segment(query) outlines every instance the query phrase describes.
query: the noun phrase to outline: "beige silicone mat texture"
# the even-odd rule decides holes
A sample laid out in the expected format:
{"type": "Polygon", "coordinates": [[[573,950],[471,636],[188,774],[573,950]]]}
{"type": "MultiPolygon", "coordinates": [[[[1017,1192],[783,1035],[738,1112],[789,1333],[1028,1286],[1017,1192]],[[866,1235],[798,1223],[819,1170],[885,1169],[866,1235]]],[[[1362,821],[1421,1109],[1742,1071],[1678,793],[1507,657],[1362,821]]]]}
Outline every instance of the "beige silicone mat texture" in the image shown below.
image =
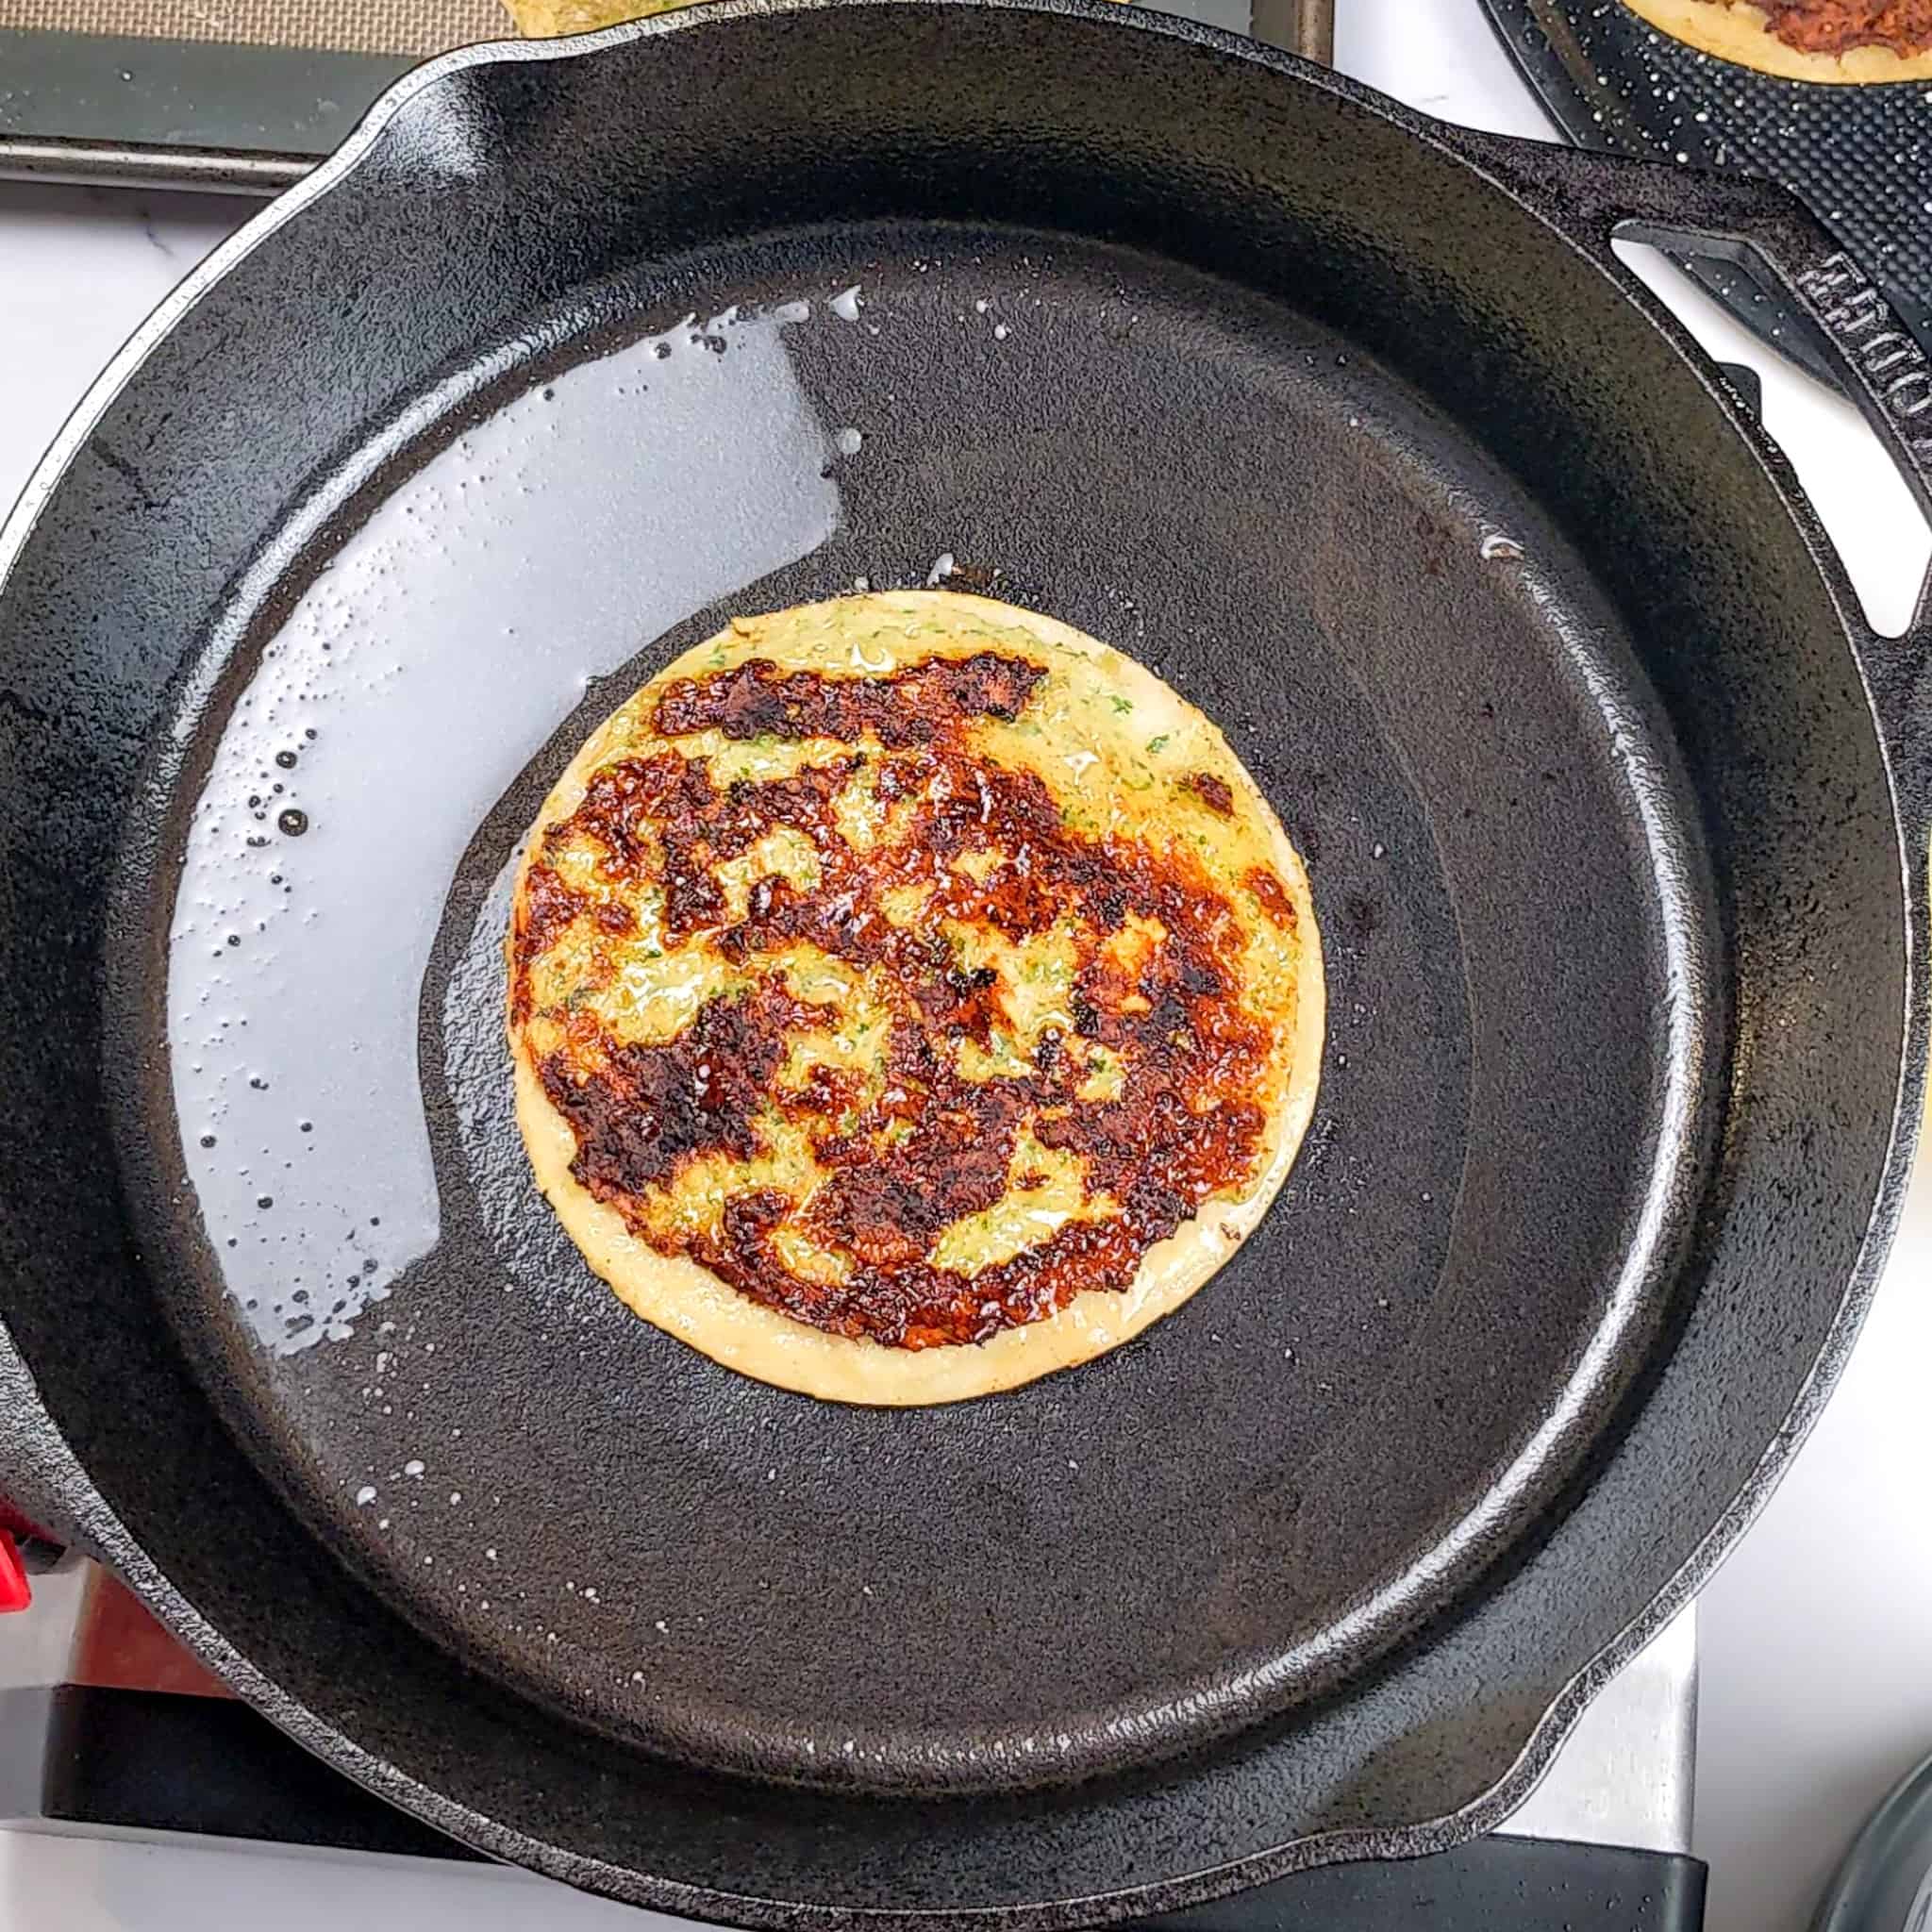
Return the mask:
{"type": "Polygon", "coordinates": [[[25,28],[158,39],[238,42],[397,55],[429,55],[478,41],[509,37],[515,29],[497,0],[0,0],[0,28],[25,28]]]}

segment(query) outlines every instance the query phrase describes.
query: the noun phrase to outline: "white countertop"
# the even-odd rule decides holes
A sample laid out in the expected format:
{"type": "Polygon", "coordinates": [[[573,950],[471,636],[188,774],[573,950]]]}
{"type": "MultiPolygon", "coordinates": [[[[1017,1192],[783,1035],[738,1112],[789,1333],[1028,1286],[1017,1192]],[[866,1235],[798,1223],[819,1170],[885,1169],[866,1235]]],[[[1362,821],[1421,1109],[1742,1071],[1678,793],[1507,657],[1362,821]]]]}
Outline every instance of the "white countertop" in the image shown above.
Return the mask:
{"type": "MultiPolygon", "coordinates": [[[[1887,1789],[1932,1747],[1932,1176],[1922,1163],[1884,1288],[1840,1391],[1779,1493],[1700,1602],[1702,1689],[1696,1789],[1696,1851],[1711,1863],[1709,1932],[1798,1932],[1853,1829],[1887,1789]]],[[[37,1932],[236,1932],[273,1924],[279,1932],[337,1932],[344,1923],[485,1932],[523,1925],[637,1927],[641,1916],[557,1890],[521,1874],[364,1859],[105,1842],[0,1833],[0,1926],[37,1932]]],[[[0,507],[10,501],[71,406],[136,323],[195,260],[250,212],[246,204],[0,183],[0,507]]],[[[1664,267],[1656,277],[1713,354],[1757,367],[1764,379],[1766,423],[1792,458],[1880,630],[1902,628],[1932,543],[1907,493],[1852,409],[1773,358],[1664,267]]],[[[1338,64],[1429,111],[1502,131],[1542,136],[1545,125],[1470,0],[1339,0],[1338,64]]]]}

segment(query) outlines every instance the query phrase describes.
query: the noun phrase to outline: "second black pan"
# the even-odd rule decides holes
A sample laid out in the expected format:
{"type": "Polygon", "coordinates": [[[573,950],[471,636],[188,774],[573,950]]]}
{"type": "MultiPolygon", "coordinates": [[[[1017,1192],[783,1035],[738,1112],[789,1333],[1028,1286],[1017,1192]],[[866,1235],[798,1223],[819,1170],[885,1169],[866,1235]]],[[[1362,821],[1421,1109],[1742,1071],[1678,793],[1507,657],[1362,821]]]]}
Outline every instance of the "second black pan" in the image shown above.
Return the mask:
{"type": "Polygon", "coordinates": [[[480,1847],[653,1906],[763,1924],[874,1913],[1068,1924],[1169,1907],[1330,1857],[1422,1851],[1491,1824],[1526,1788],[1593,1684],[1680,1601],[1764,1491],[1849,1341],[1894,1211],[1922,1073],[1908,871],[1924,855],[1914,643],[1874,718],[1845,584],[1775,458],[1608,256],[1618,219],[1712,227],[1779,254],[1818,305],[1861,287],[1775,199],[1433,130],[1343,83],[1185,24],[1066,4],[719,8],[579,46],[458,56],[402,90],[337,163],[237,239],[105,384],[8,531],[0,620],[7,752],[0,1036],[8,1457],[23,1500],[105,1553],[219,1669],[332,1761],[480,1847]],[[1330,1037],[1316,1125],[1265,1228],[1184,1312],[1105,1361],[979,1404],[906,1414],[825,1407],[735,1377],[628,1316],[587,1273],[530,1187],[508,1105],[498,951],[514,842],[574,746],[620,696],[731,611],[933,579],[1034,605],[1139,654],[1225,728],[1308,858],[1330,968],[1330,1037]]]}

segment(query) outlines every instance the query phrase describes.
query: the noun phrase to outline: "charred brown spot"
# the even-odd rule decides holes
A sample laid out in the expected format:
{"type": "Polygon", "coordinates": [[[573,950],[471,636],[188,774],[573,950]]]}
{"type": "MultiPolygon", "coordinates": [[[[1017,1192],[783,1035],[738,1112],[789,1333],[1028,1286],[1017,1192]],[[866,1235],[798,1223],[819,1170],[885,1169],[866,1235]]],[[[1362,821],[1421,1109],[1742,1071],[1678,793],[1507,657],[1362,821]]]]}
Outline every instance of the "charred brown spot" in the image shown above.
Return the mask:
{"type": "Polygon", "coordinates": [[[752,658],[736,668],[701,680],[680,679],[667,685],[657,705],[655,723],[659,735],[675,738],[714,728],[735,741],[768,736],[790,741],[824,736],[850,743],[870,733],[890,749],[928,743],[960,722],[980,718],[1015,719],[1045,672],[1024,658],[985,651],[964,659],[935,659],[885,676],[834,676],[815,672],[782,672],[767,659],[752,658]]]}
{"type": "Polygon", "coordinates": [[[569,924],[586,908],[585,902],[549,865],[533,865],[526,877],[522,909],[520,939],[533,957],[547,951],[569,924]]]}
{"type": "Polygon", "coordinates": [[[530,974],[531,963],[548,950],[586,906],[551,867],[538,862],[528,870],[516,916],[515,962],[511,977],[510,1003],[512,1021],[519,1025],[528,1019],[533,1006],[530,974]]]}
{"type": "Polygon", "coordinates": [[[779,1105],[787,1111],[813,1115],[836,1121],[857,1106],[860,1096],[860,1084],[854,1074],[815,1062],[798,1085],[782,1091],[778,1096],[779,1105]]]}
{"type": "Polygon", "coordinates": [[[1203,771],[1191,774],[1188,781],[1191,790],[1215,812],[1224,817],[1231,817],[1233,810],[1233,792],[1226,780],[1216,774],[1203,771]]]}
{"type": "Polygon", "coordinates": [[[1767,17],[1769,30],[1796,51],[1835,56],[1861,47],[1877,45],[1907,58],[1932,50],[1932,0],[1754,0],[1767,17]]]}
{"type": "MultiPolygon", "coordinates": [[[[893,841],[860,852],[839,832],[838,794],[865,763],[858,752],[779,779],[716,784],[706,761],[671,752],[612,762],[592,775],[577,811],[548,838],[592,842],[609,891],[657,890],[673,940],[703,929],[754,990],[709,1002],[684,1034],[658,1046],[619,1043],[589,1009],[556,1016],[569,1042],[540,1068],[546,1091],[577,1138],[576,1178],[649,1241],[696,1259],[742,1294],[825,1331],[911,1348],[971,1342],[1051,1314],[1085,1291],[1126,1288],[1148,1247],[1171,1235],[1213,1193],[1250,1180],[1263,1141],[1272,1036],[1239,1002],[1245,926],[1184,854],[1074,832],[1038,776],[996,764],[969,742],[973,720],[1015,715],[1043,672],[991,652],[870,679],[780,673],[764,661],[666,688],[656,711],[659,733],[876,739],[875,790],[903,818],[893,841]],[[807,1136],[824,1180],[800,1203],[770,1189],[733,1195],[709,1234],[671,1239],[652,1233],[645,1195],[707,1153],[753,1159],[779,1116],[807,1136]],[[801,941],[864,972],[887,1013],[883,1058],[868,1077],[818,1063],[786,1075],[792,1032],[826,1026],[828,1012],[793,1000],[768,956],[801,941]],[[966,1277],[932,1260],[944,1229],[1002,1201],[1010,1182],[1036,1192],[1049,1176],[1022,1154],[1027,1138],[1080,1160],[1091,1210],[1038,1244],[966,1277]],[[1072,951],[1071,1033],[1048,1026],[1022,1052],[998,974],[961,956],[950,933],[996,932],[1014,944],[1054,931],[1072,951]],[[816,883],[758,877],[735,924],[713,871],[781,827],[803,836],[815,854],[816,883]],[[832,1285],[793,1274],[775,1237],[782,1227],[840,1258],[843,1279],[832,1285]],[[1107,1062],[1111,1056],[1114,1098],[1083,1102],[1079,1088],[1107,1062]],[[981,1079],[960,1071],[969,1041],[1008,1071],[981,1079]],[[909,886],[921,891],[918,917],[900,924],[884,908],[909,886]]],[[[1270,916],[1292,928],[1294,908],[1273,873],[1257,867],[1244,881],[1270,916]]],[[[1231,787],[1201,773],[1194,787],[1215,809],[1232,808],[1231,787]]]]}
{"type": "Polygon", "coordinates": [[[1281,882],[1271,870],[1258,866],[1250,869],[1244,876],[1242,883],[1266,913],[1279,926],[1292,932],[1297,926],[1296,909],[1281,882]]]}
{"type": "Polygon", "coordinates": [[[988,596],[994,595],[1002,574],[996,566],[961,558],[955,559],[945,577],[947,587],[988,596]]]}
{"type": "Polygon", "coordinates": [[[688,1157],[715,1152],[748,1159],[758,1149],[753,1118],[784,1056],[786,1028],[810,1022],[814,1014],[778,989],[767,985],[752,995],[709,1002],[685,1032],[665,1044],[604,1042],[603,1065],[584,1073],[574,1057],[555,1052],[539,1068],[545,1094],[575,1133],[579,1147],[570,1171],[598,1200],[624,1201],[667,1176],[688,1157]]]}
{"type": "Polygon", "coordinates": [[[990,1208],[1001,1198],[1023,1108],[1017,1096],[1003,1091],[951,1095],[955,1105],[931,1108],[908,1138],[876,1157],[836,1171],[812,1202],[812,1220],[869,1269],[901,1274],[920,1269],[940,1232],[962,1216],[990,1208]]]}
{"type": "MultiPolygon", "coordinates": [[[[585,834],[606,849],[614,874],[634,874],[649,870],[654,851],[658,860],[655,874],[664,892],[664,929],[675,940],[723,923],[727,903],[710,870],[715,863],[740,857],[775,827],[811,832],[826,824],[830,802],[859,764],[856,758],[807,769],[783,779],[714,787],[707,763],[666,751],[652,758],[615,760],[593,774],[576,812],[549,835],[585,834]]],[[[764,880],[759,886],[767,900],[783,880],[764,880]]]]}

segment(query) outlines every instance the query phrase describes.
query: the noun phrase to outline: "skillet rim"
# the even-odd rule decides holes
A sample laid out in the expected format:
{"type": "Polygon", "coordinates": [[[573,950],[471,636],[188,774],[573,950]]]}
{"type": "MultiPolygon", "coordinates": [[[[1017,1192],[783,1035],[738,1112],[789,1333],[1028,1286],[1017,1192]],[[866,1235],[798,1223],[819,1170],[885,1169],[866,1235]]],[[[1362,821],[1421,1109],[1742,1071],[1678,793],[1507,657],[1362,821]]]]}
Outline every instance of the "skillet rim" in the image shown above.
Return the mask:
{"type": "Polygon", "coordinates": [[[758,1898],[651,1875],[527,1835],[396,1769],[280,1686],[229,1641],[168,1578],[101,1495],[48,1411],[0,1313],[0,1458],[24,1507],[108,1564],[190,1650],[298,1742],[382,1797],[491,1856],[657,1910],[780,1929],[810,1924],[979,1928],[1063,1927],[1174,1911],[1317,1865],[1360,1858],[1426,1856],[1495,1828],[1522,1805],[1592,1698],[1688,1603],[1767,1500],[1835,1386],[1873,1299],[1900,1214],[1918,1137],[1926,1070],[1928,1015],[1919,962],[1927,938],[1925,822],[1932,743],[1907,741],[1879,715],[1870,655],[1890,645],[1869,630],[1842,563],[1786,458],[1673,312],[1572,213],[1567,221],[1558,190],[1532,191],[1527,171],[1586,169],[1599,184],[1681,176],[1676,171],[1456,129],[1330,70],[1220,28],[1101,0],[713,0],[566,41],[485,42],[429,60],[385,92],[340,150],[224,242],[164,298],[86,392],[34,471],[0,529],[0,591],[92,430],[159,343],[264,241],[353,175],[406,106],[476,67],[590,58],[662,34],[707,30],[730,20],[860,6],[964,7],[1084,19],[1191,43],[1328,94],[1399,129],[1477,177],[1614,288],[1697,381],[1773,489],[1820,577],[1857,673],[1890,789],[1906,945],[1901,1064],[1872,1212],[1824,1342],[1782,1423],[1740,1490],[1669,1579],[1531,1723],[1509,1770],[1476,1800],[1435,1820],[1307,1836],[1234,1861],[1081,1899],[913,1910],[758,1898]]]}

